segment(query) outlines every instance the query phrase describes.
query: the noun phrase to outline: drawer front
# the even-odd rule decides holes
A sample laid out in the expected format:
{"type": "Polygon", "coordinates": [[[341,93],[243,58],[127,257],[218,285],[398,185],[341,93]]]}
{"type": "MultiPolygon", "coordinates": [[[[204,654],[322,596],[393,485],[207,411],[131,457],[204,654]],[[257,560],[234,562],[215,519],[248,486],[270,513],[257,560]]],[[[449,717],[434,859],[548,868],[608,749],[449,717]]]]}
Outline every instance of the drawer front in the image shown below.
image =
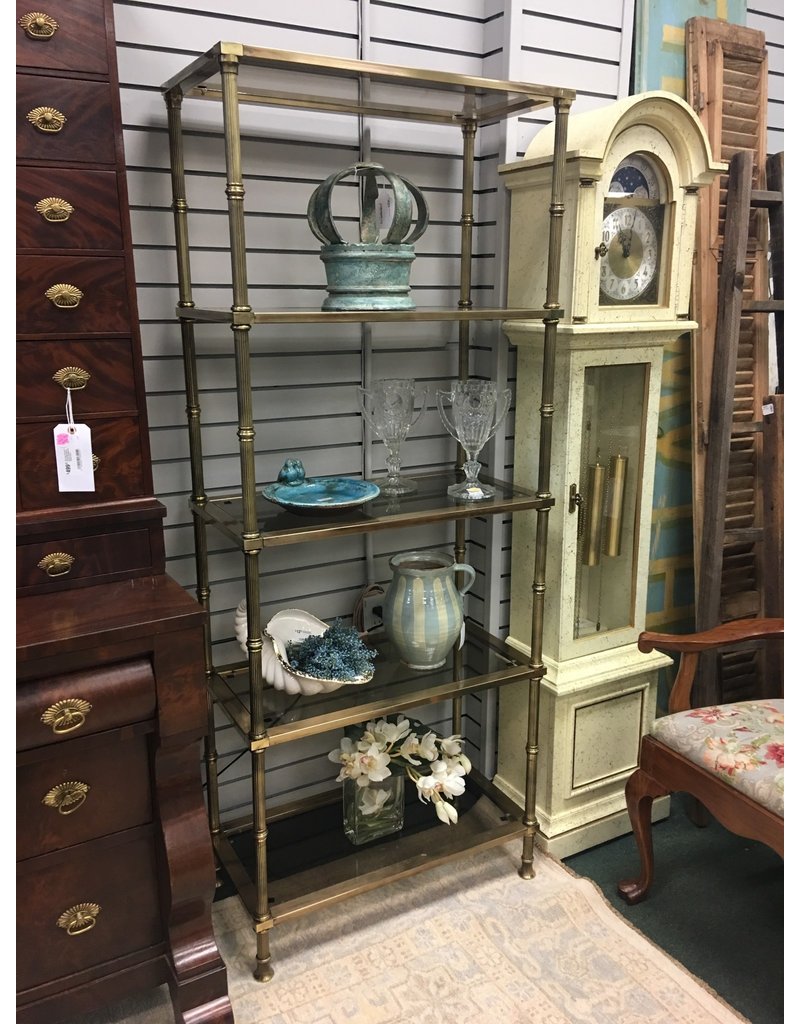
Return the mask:
{"type": "Polygon", "coordinates": [[[69,342],[37,340],[17,341],[17,410],[24,413],[25,419],[46,416],[51,420],[51,426],[63,421],[68,388],[72,390],[73,411],[76,417],[94,414],[120,414],[135,415],[137,411],[133,359],[130,339],[99,339],[88,341],[73,340],[69,342]]]}
{"type": "Polygon", "coordinates": [[[16,64],[21,66],[58,71],[81,71],[107,75],[109,69],[104,5],[96,0],[70,0],[69,4],[40,2],[33,3],[17,0],[17,23],[16,64]]]}
{"type": "Polygon", "coordinates": [[[93,333],[105,335],[130,332],[130,313],[124,260],[120,258],[88,257],[25,256],[17,258],[17,334],[50,334],[63,335],[93,333]]]}
{"type": "Polygon", "coordinates": [[[148,823],[152,816],[149,776],[147,735],[126,738],[116,730],[108,734],[104,742],[87,747],[85,743],[74,742],[57,745],[55,753],[36,764],[17,768],[17,837],[16,859],[20,860],[69,847],[125,829],[148,823]]]}
{"type": "Polygon", "coordinates": [[[46,855],[17,863],[17,990],[23,990],[95,966],[162,941],[156,874],[156,857],[152,837],[148,835],[112,845],[106,840],[99,840],[65,852],[46,855]]]}
{"type": "Polygon", "coordinates": [[[91,582],[117,574],[135,575],[152,569],[155,557],[149,529],[107,532],[93,536],[55,538],[39,543],[25,544],[17,547],[17,588],[25,593],[56,589],[58,584],[74,584],[81,581],[91,582]]]}
{"type": "Polygon", "coordinates": [[[48,160],[60,163],[79,162],[114,165],[116,156],[111,84],[48,76],[17,74],[17,160],[48,160]]]}
{"type": "MultiPolygon", "coordinates": [[[[19,424],[17,428],[17,475],[19,511],[23,511],[97,503],[141,496],[145,494],[139,421],[122,417],[111,420],[94,420],[86,417],[92,435],[92,451],[98,462],[94,475],[95,491],[59,492],[54,450],[53,431],[54,423],[19,424]]],[[[79,412],[75,420],[81,421],[79,412]]]]}
{"type": "MultiPolygon", "coordinates": [[[[101,732],[135,722],[147,721],[155,715],[156,704],[155,681],[150,660],[142,659],[23,683],[17,688],[17,750],[37,748],[101,732]]],[[[65,614],[68,614],[69,601],[65,601],[65,614]]]]}
{"type": "Polygon", "coordinates": [[[122,250],[123,245],[116,171],[17,166],[17,180],[16,235],[18,248],[122,250]]]}

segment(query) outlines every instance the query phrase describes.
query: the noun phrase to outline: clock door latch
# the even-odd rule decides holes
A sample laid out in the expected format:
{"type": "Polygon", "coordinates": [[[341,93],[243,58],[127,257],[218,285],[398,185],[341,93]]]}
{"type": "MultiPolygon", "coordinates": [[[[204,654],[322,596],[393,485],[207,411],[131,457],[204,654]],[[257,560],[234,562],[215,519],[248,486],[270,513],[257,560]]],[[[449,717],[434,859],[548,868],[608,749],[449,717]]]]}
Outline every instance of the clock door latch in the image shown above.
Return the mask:
{"type": "Polygon", "coordinates": [[[585,498],[578,490],[578,485],[574,483],[570,485],[568,510],[571,515],[578,511],[577,532],[578,539],[582,537],[584,529],[586,513],[585,502],[585,498]]]}

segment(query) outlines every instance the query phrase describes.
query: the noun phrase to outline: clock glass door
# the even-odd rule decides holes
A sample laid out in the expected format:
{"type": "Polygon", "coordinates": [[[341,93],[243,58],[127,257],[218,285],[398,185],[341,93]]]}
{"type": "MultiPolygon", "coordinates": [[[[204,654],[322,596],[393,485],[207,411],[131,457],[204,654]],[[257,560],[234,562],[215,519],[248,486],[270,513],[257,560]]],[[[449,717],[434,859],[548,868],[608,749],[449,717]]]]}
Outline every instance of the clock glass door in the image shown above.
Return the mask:
{"type": "Polygon", "coordinates": [[[574,488],[571,505],[578,513],[576,550],[574,640],[629,626],[634,622],[636,567],[641,539],[638,535],[644,438],[644,421],[649,381],[649,364],[633,364],[593,366],[585,368],[581,452],[581,472],[576,497],[574,488]]]}
{"type": "Polygon", "coordinates": [[[613,174],[603,208],[602,239],[595,252],[600,261],[599,296],[601,305],[645,305],[658,303],[663,259],[662,252],[665,221],[665,191],[660,170],[651,159],[640,153],[632,153],[619,163],[613,174]]]}

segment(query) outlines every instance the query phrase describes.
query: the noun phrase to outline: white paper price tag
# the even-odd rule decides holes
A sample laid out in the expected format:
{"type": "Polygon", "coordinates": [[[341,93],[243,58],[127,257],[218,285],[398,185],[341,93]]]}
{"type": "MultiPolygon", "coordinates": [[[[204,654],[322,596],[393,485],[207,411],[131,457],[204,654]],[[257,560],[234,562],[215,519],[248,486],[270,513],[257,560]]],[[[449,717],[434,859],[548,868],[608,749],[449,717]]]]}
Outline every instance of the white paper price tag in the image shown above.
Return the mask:
{"type": "Polygon", "coordinates": [[[74,423],[70,424],[64,423],[54,427],[54,441],[59,491],[65,492],[87,491],[92,493],[95,489],[91,442],[91,431],[87,425],[74,423]]]}
{"type": "Polygon", "coordinates": [[[376,210],[379,229],[387,229],[391,224],[394,214],[394,197],[392,192],[387,189],[381,189],[376,202],[376,210]]]}

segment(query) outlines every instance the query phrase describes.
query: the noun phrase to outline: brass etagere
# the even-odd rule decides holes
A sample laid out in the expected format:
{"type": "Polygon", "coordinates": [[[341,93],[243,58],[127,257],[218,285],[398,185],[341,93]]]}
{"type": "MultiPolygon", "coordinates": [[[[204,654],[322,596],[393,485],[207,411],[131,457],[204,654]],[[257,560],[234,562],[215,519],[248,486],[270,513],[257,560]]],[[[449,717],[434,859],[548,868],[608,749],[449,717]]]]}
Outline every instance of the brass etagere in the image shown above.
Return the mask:
{"type": "Polygon", "coordinates": [[[256,939],[256,979],[272,977],[268,932],[276,923],[439,864],[474,849],[523,837],[520,875],[533,878],[539,683],[544,673],[541,651],[548,513],[554,502],[549,489],[556,331],[563,312],[558,300],[567,122],[575,91],[220,42],[163,86],[168,113],[172,185],[179,282],[177,313],[182,333],[190,449],[198,600],[210,608],[207,530],[222,531],[243,553],[247,608],[248,660],[240,664],[215,666],[208,629],[205,654],[209,689],[209,734],[205,749],[210,825],[217,853],[252,917],[256,939]],[[417,478],[419,490],[389,505],[379,499],[351,514],[326,521],[282,513],[260,497],[256,481],[250,355],[257,331],[275,323],[412,322],[440,320],[459,322],[459,376],[467,377],[470,321],[536,320],[545,322],[538,481],[536,493],[496,481],[497,495],[473,508],[448,501],[446,474],[417,478]],[[240,104],[259,104],[434,123],[459,128],[463,138],[460,296],[457,308],[388,312],[256,311],[250,307],[246,269],[243,174],[239,122],[240,104]],[[469,627],[465,644],[440,671],[420,675],[394,665],[377,671],[371,685],[305,698],[284,717],[280,693],[264,688],[261,671],[262,637],[259,589],[259,554],[267,547],[446,520],[455,522],[455,561],[464,561],[467,517],[537,510],[530,662],[481,628],[469,627]],[[435,852],[424,832],[408,835],[317,868],[269,879],[267,852],[267,825],[301,812],[321,799],[266,811],[265,763],[267,747],[423,705],[452,699],[454,728],[460,730],[463,695],[528,679],[529,697],[525,806],[523,814],[492,783],[473,770],[468,781],[480,796],[444,838],[438,830],[435,852]],[[550,216],[548,279],[542,309],[474,308],[471,297],[474,159],[477,128],[520,113],[552,106],[556,113],[550,216]],[[221,104],[232,273],[232,300],[229,309],[198,308],[193,301],[183,147],[183,99],[198,98],[221,104]],[[238,494],[209,497],[205,489],[196,360],[196,324],[230,323],[236,371],[241,488],[238,494]],[[250,744],[253,818],[221,827],[213,710],[216,703],[250,744]],[[250,877],[230,838],[245,829],[252,830],[255,877],[250,877]]]}

